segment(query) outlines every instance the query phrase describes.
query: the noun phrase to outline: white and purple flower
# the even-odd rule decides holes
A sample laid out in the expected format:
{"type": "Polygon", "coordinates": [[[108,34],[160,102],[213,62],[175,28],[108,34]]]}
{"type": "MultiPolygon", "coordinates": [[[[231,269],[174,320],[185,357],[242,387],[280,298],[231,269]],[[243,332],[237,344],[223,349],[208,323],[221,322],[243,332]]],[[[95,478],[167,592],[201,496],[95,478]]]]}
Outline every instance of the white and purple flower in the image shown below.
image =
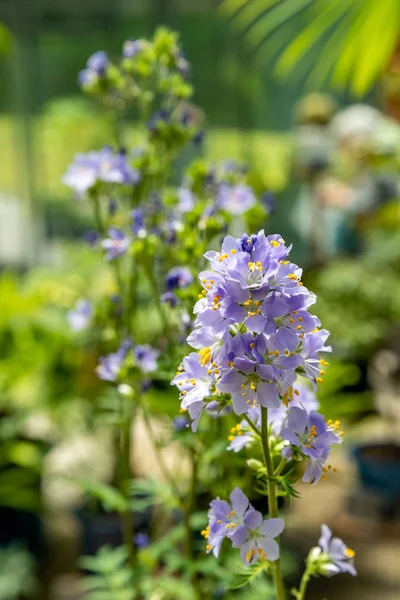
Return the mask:
{"type": "Polygon", "coordinates": [[[106,252],[106,259],[109,261],[113,260],[122,255],[126,253],[130,245],[130,241],[127,237],[120,229],[113,227],[108,230],[108,238],[105,238],[102,242],[102,247],[106,252]]]}
{"type": "Polygon", "coordinates": [[[262,562],[266,560],[274,561],[279,558],[279,546],[274,538],[278,537],[284,529],[284,521],[280,519],[263,519],[262,514],[255,510],[241,489],[236,487],[230,495],[230,503],[218,498],[210,502],[209,519],[209,524],[202,534],[207,541],[206,551],[213,552],[214,556],[218,557],[224,538],[230,539],[234,548],[240,548],[242,561],[246,566],[259,560],[262,562]]]}
{"type": "Polygon", "coordinates": [[[86,68],[80,71],[78,75],[78,83],[84,87],[84,88],[96,82],[99,78],[104,77],[107,68],[109,64],[109,58],[108,54],[104,51],[100,50],[95,52],[88,58],[86,68]]]}
{"type": "Polygon", "coordinates": [[[321,574],[330,576],[341,573],[348,573],[356,577],[357,573],[354,564],[355,552],[344,543],[340,538],[332,537],[332,533],[329,527],[325,523],[321,527],[321,535],[318,544],[318,548],[314,548],[311,552],[314,561],[318,561],[319,566],[319,570],[321,574]]]}
{"type": "Polygon", "coordinates": [[[147,40],[141,39],[128,39],[123,43],[122,54],[124,58],[132,58],[138,55],[148,44],[147,40]]]}
{"type": "Polygon", "coordinates": [[[255,205],[257,201],[253,191],[251,187],[243,184],[233,185],[233,186],[223,183],[219,187],[216,201],[218,207],[234,215],[241,215],[255,205]]]}
{"type": "Polygon", "coordinates": [[[193,276],[191,272],[187,267],[182,267],[178,266],[172,268],[167,274],[165,280],[165,284],[168,291],[172,291],[176,289],[182,289],[188,287],[193,281],[193,276]]]}
{"type": "Polygon", "coordinates": [[[137,184],[140,179],[140,175],[139,171],[130,166],[125,153],[121,152],[114,153],[110,147],[105,147],[99,151],[93,151],[86,154],[80,153],[75,155],[74,160],[68,168],[66,173],[62,179],[63,183],[74,190],[78,196],[82,197],[98,182],[113,184],[120,184],[133,185],[137,184]]]}
{"type": "Polygon", "coordinates": [[[91,321],[93,314],[93,307],[89,300],[81,299],[76,302],[74,309],[68,311],[67,318],[72,331],[77,332],[87,328],[91,321]]]}
{"type": "Polygon", "coordinates": [[[149,373],[154,372],[157,368],[157,360],[161,352],[148,344],[143,344],[141,345],[136,345],[133,349],[136,364],[140,369],[144,373],[149,373]]]}
{"type": "Polygon", "coordinates": [[[113,382],[117,381],[123,364],[128,352],[132,345],[130,341],[126,339],[117,351],[100,358],[99,363],[96,368],[96,373],[99,378],[105,381],[113,382]]]}

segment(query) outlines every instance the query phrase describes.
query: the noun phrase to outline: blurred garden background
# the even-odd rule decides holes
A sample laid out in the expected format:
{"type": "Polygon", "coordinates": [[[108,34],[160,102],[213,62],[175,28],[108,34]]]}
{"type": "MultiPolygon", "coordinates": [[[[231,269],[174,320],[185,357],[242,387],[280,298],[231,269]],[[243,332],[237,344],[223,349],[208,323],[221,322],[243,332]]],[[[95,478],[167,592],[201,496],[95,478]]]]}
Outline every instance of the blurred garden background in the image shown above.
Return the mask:
{"type": "MultiPolygon", "coordinates": [[[[114,123],[100,106],[82,94],[76,79],[92,52],[103,49],[111,57],[120,55],[124,39],[150,37],[163,24],[177,31],[191,68],[195,105],[205,132],[202,146],[187,144],[179,154],[169,183],[177,185],[191,160],[235,161],[246,166],[248,180],[262,200],[265,211],[253,219],[255,231],[278,232],[293,246],[292,257],[304,270],[304,281],[319,297],[314,311],[331,334],[332,360],[317,394],[323,411],[346,424],[346,437],[337,459],[339,473],[310,491],[308,484],[300,484],[303,501],[295,499],[286,509],[291,527],[284,539],[289,581],[301,570],[305,554],[318,535],[319,522],[326,522],[357,551],[358,579],[343,578],[330,584],[318,579],[310,584],[310,599],[400,600],[400,578],[397,566],[400,555],[400,154],[400,2],[396,0],[197,0],[0,0],[0,599],[79,600],[82,571],[79,555],[94,553],[102,543],[116,545],[120,536],[109,510],[101,522],[88,517],[92,487],[67,480],[90,476],[99,484],[93,494],[107,505],[107,484],[113,473],[112,439],[96,408],[107,406],[107,390],[94,371],[107,339],[94,331],[85,337],[69,327],[68,315],[82,296],[96,301],[113,289],[108,269],[88,247],[84,234],[94,226],[91,212],[61,180],[75,154],[109,145],[114,123]]],[[[179,413],[178,396],[161,375],[146,395],[154,430],[161,439],[179,413]]],[[[141,478],[164,482],[149,436],[139,420],[132,438],[135,473],[141,478]]],[[[143,537],[157,521],[158,538],[167,540],[180,516],[162,514],[162,492],[155,502],[142,502],[143,537]]],[[[140,341],[161,336],[158,311],[147,306],[148,285],[143,283],[143,296],[134,325],[140,341]]],[[[195,598],[166,580],[148,594],[148,600],[195,598]]],[[[177,439],[165,452],[167,464],[184,479],[188,474],[177,439]]],[[[141,131],[134,111],[123,126],[126,144],[136,143],[141,131]]],[[[147,558],[153,564],[167,564],[168,541],[147,558]]],[[[247,598],[251,591],[223,592],[219,588],[212,598],[247,598]]],[[[241,235],[244,222],[239,212],[232,223],[233,235],[241,235]]],[[[138,493],[147,498],[154,490],[143,484],[138,493]]],[[[260,587],[254,598],[275,598],[260,587]]],[[[204,486],[197,499],[200,508],[208,491],[204,486]]],[[[128,600],[129,596],[115,595],[115,600],[128,600]]],[[[117,500],[108,496],[111,510],[117,500]]]]}

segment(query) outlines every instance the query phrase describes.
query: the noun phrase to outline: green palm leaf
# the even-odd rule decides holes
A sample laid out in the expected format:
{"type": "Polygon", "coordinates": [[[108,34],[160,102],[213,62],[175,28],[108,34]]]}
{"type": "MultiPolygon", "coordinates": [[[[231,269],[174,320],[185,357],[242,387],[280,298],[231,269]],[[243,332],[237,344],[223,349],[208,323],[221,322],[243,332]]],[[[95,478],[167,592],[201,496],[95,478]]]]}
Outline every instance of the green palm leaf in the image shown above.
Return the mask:
{"type": "Polygon", "coordinates": [[[308,73],[309,84],[322,86],[327,80],[333,85],[342,89],[347,87],[358,96],[365,94],[384,73],[399,39],[400,27],[400,0],[224,0],[222,7],[223,14],[231,19],[233,25],[243,32],[245,39],[258,55],[269,58],[278,52],[275,72],[282,77],[294,72],[296,77],[304,76],[304,70],[308,73]],[[284,26],[288,21],[300,16],[305,23],[295,37],[288,38],[288,30],[284,26]]]}

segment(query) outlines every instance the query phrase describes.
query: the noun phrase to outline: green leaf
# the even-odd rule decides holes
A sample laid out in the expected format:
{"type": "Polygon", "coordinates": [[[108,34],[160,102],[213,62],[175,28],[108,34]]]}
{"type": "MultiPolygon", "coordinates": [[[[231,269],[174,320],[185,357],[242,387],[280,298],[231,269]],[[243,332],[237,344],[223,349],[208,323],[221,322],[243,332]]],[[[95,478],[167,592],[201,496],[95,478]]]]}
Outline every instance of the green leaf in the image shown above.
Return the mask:
{"type": "Polygon", "coordinates": [[[304,67],[311,68],[310,79],[314,85],[321,86],[329,76],[330,83],[340,88],[348,87],[357,96],[364,95],[383,74],[396,47],[400,25],[400,3],[396,0],[332,0],[328,2],[324,0],[283,0],[276,2],[269,0],[224,0],[221,13],[232,19],[232,23],[243,32],[249,45],[260,52],[264,52],[265,60],[269,62],[271,54],[280,51],[276,67],[277,75],[286,76],[289,72],[298,77],[304,74],[304,67]],[[287,31],[283,25],[300,14],[305,25],[295,38],[287,39],[287,31]],[[273,38],[275,43],[266,46],[264,42],[273,38]]]}
{"type": "Polygon", "coordinates": [[[84,577],[81,584],[85,600],[100,600],[104,599],[111,600],[131,600],[135,597],[134,580],[133,571],[128,562],[128,552],[125,546],[114,548],[107,546],[103,546],[98,552],[96,556],[86,556],[81,558],[80,565],[85,569],[95,574],[84,577]]]}
{"type": "Polygon", "coordinates": [[[241,567],[237,572],[233,574],[232,580],[228,583],[227,588],[232,590],[241,588],[251,582],[257,577],[268,570],[269,566],[268,562],[263,563],[258,562],[253,565],[248,567],[241,567]]]}
{"type": "Polygon", "coordinates": [[[113,487],[105,483],[82,478],[70,477],[67,480],[74,482],[85,492],[98,500],[106,512],[125,512],[131,509],[130,501],[124,497],[120,491],[113,487]]]}

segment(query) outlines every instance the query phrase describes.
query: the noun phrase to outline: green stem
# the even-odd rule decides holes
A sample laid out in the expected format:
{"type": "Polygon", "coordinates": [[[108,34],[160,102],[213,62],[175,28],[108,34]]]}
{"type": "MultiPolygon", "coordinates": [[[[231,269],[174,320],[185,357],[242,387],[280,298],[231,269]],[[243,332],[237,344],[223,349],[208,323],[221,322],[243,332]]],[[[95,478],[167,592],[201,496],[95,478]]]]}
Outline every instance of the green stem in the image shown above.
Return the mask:
{"type": "Polygon", "coordinates": [[[114,269],[115,277],[116,282],[120,292],[121,298],[124,302],[124,284],[123,277],[121,271],[120,264],[117,256],[117,258],[111,261],[113,269],[114,269]]]}
{"type": "Polygon", "coordinates": [[[280,475],[286,463],[285,457],[284,459],[283,457],[275,471],[274,475],[276,476],[280,475]]]}
{"type": "Polygon", "coordinates": [[[310,578],[310,572],[308,568],[309,567],[307,567],[302,577],[299,590],[297,593],[296,600],[305,600],[306,596],[307,585],[308,585],[310,578]]]}
{"type": "Polygon", "coordinates": [[[165,479],[169,485],[173,493],[179,502],[182,507],[184,507],[184,500],[175,482],[174,478],[165,462],[163,455],[161,451],[159,443],[153,430],[148,412],[144,402],[141,403],[142,408],[142,412],[144,421],[148,434],[153,446],[157,459],[158,465],[165,479]]]}
{"type": "Polygon", "coordinates": [[[261,435],[262,435],[260,430],[253,422],[248,416],[246,413],[242,415],[249,425],[254,431],[257,435],[261,437],[261,435]]]}
{"type": "MultiPolygon", "coordinates": [[[[193,540],[193,533],[191,525],[191,516],[195,510],[197,481],[198,473],[198,460],[196,454],[192,450],[191,455],[191,463],[192,467],[191,471],[190,488],[187,502],[184,508],[185,541],[186,555],[191,563],[192,569],[195,565],[195,558],[193,540]]],[[[200,598],[200,594],[198,588],[197,572],[193,569],[191,577],[191,580],[195,596],[199,600],[200,598]]]]}
{"type": "MultiPolygon", "coordinates": [[[[274,475],[274,469],[269,447],[268,430],[268,409],[261,406],[261,438],[266,469],[268,477],[268,493],[269,513],[271,518],[276,518],[278,515],[278,511],[276,489],[276,485],[273,479],[274,475]]],[[[285,591],[282,576],[280,558],[273,562],[274,580],[277,600],[285,600],[285,591]]],[[[279,539],[276,540],[279,544],[279,539]]]]}
{"type": "Polygon", "coordinates": [[[168,321],[166,315],[164,311],[164,306],[160,302],[160,293],[158,289],[157,283],[152,272],[152,268],[147,266],[146,266],[145,270],[150,286],[154,302],[159,314],[162,324],[164,335],[168,329],[168,321]]]}
{"type": "MultiPolygon", "coordinates": [[[[120,441],[119,452],[120,474],[120,490],[126,499],[130,501],[130,496],[128,490],[128,481],[132,478],[131,467],[131,442],[132,420],[125,421],[120,427],[120,441]]],[[[136,565],[137,551],[134,541],[134,519],[133,511],[129,509],[120,513],[121,526],[123,534],[123,538],[124,544],[128,550],[131,564],[133,567],[136,565]]]]}
{"type": "Polygon", "coordinates": [[[93,196],[93,201],[94,215],[97,228],[100,234],[103,235],[105,231],[105,229],[101,213],[100,205],[98,196],[97,195],[93,196]]]}

